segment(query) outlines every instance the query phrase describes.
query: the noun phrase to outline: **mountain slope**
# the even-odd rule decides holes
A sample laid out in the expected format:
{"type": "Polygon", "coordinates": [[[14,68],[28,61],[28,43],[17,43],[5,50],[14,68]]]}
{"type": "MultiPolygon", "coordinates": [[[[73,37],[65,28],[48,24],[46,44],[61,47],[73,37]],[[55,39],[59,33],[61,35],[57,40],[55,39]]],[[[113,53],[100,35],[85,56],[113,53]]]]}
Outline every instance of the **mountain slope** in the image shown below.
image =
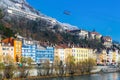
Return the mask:
{"type": "MultiPolygon", "coordinates": [[[[28,17],[30,19],[32,16],[32,20],[34,16],[36,20],[37,17],[38,18],[46,20],[50,25],[55,26],[53,25],[57,24],[61,25],[61,28],[66,29],[79,29],[75,26],[73,26],[69,24],[63,23],[60,22],[53,18],[47,16],[41,13],[30,6],[26,1],[27,0],[0,0],[0,7],[1,7],[7,10],[9,12],[7,13],[12,13],[13,15],[14,11],[19,11],[20,14],[21,11],[22,15],[25,13],[27,14],[23,17],[28,17]]],[[[14,14],[18,14],[19,13],[16,13],[14,14]]]]}
{"type": "Polygon", "coordinates": [[[77,37],[66,32],[66,30],[71,30],[78,29],[77,27],[66,23],[62,23],[53,18],[47,16],[40,13],[33,8],[24,0],[0,0],[0,7],[2,11],[1,13],[0,11],[0,17],[1,15],[0,22],[1,34],[5,37],[10,37],[14,35],[16,33],[18,33],[24,37],[30,38],[31,37],[36,40],[43,42],[47,42],[55,44],[64,44],[68,45],[69,43],[72,44],[76,45],[80,47],[85,47],[96,48],[100,48],[98,49],[104,48],[104,47],[101,42],[95,41],[91,41],[83,39],[83,40],[78,39],[77,37]],[[4,29],[5,31],[2,30],[4,29]],[[7,33],[9,34],[6,34],[7,33]]]}

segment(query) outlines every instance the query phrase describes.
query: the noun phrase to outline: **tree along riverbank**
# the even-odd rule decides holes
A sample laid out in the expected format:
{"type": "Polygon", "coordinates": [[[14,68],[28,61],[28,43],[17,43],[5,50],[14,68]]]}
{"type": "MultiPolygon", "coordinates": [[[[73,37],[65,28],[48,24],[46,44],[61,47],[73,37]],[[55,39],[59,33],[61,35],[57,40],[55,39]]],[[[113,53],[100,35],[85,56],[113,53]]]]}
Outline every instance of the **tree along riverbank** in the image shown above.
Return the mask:
{"type": "MultiPolygon", "coordinates": [[[[24,78],[16,78],[11,80],[40,80],[47,79],[56,78],[60,78],[65,77],[63,78],[68,77],[83,76],[84,75],[84,76],[87,75],[98,74],[102,74],[100,73],[89,73],[91,74],[87,73],[83,73],[85,74],[75,74],[72,75],[68,74],[61,76],[54,75],[48,76],[36,76],[24,78]]],[[[112,72],[115,73],[117,72],[112,72]]],[[[106,73],[101,73],[104,74],[106,73]]],[[[110,73],[110,72],[109,71],[109,73],[110,73]]]]}
{"type": "Polygon", "coordinates": [[[54,75],[56,74],[52,75],[48,75],[38,76],[31,76],[33,77],[29,76],[26,78],[16,78],[13,80],[28,80],[26,79],[30,80],[34,80],[35,78],[35,80],[39,79],[43,79],[54,78],[69,77],[78,76],[86,75],[97,74],[102,74],[109,73],[113,72],[111,73],[115,72],[119,72],[120,70],[117,66],[117,69],[116,67],[104,66],[97,66],[97,68],[95,72],[94,70],[88,73],[89,72],[79,73],[75,73],[71,74],[73,73],[68,73],[60,75],[54,75]],[[105,71],[101,71],[104,69],[105,71]],[[106,70],[107,70],[108,71],[106,71],[106,70]]]}
{"type": "Polygon", "coordinates": [[[48,59],[47,61],[46,59],[46,62],[38,65],[32,65],[31,62],[32,62],[31,58],[21,58],[20,63],[13,63],[13,59],[9,56],[7,56],[7,58],[6,63],[1,63],[3,70],[4,71],[0,72],[1,76],[1,79],[13,79],[11,80],[18,78],[16,79],[28,78],[29,76],[44,77],[51,76],[49,77],[53,76],[51,77],[67,76],[70,76],[68,75],[72,76],[76,74],[78,75],[81,74],[89,73],[89,75],[91,71],[96,64],[94,59],[90,58],[87,60],[85,60],[81,62],[75,63],[74,60],[73,55],[72,57],[71,55],[67,57],[66,64],[65,64],[57,58],[55,58],[55,62],[51,64],[48,59]]]}
{"type": "Polygon", "coordinates": [[[21,58],[21,62],[16,64],[12,61],[13,59],[11,58],[10,60],[10,56],[7,56],[7,60],[5,65],[5,63],[1,63],[1,66],[0,67],[4,69],[0,72],[1,78],[0,80],[4,79],[5,80],[9,79],[14,80],[27,80],[39,78],[39,79],[46,78],[62,77],[77,76],[83,75],[96,73],[101,71],[102,68],[107,68],[105,69],[109,68],[105,66],[99,67],[95,67],[96,65],[95,60],[90,58],[87,60],[85,60],[81,62],[75,63],[74,60],[73,56],[69,56],[68,55],[67,60],[65,65],[62,61],[59,61],[59,59],[55,58],[55,62],[51,64],[49,61],[49,60],[44,63],[36,65],[32,65],[31,62],[32,62],[31,58],[21,58]]]}
{"type": "MultiPolygon", "coordinates": [[[[102,74],[107,73],[110,71],[105,72],[101,72],[101,69],[108,69],[110,68],[107,66],[97,66],[96,72],[95,73],[94,69],[90,72],[89,73],[87,72],[82,72],[84,73],[78,72],[71,73],[65,72],[62,74],[54,74],[56,73],[52,74],[51,75],[51,71],[49,69],[49,73],[48,75],[45,69],[40,69],[42,70],[38,69],[40,70],[35,69],[31,69],[27,70],[26,68],[26,71],[30,71],[29,72],[28,76],[22,77],[15,77],[11,79],[14,80],[35,80],[39,79],[37,80],[42,79],[40,80],[44,79],[48,79],[49,77],[49,79],[53,78],[57,78],[68,77],[79,76],[83,75],[87,75],[96,74],[97,73],[98,74],[102,74]],[[34,73],[40,73],[38,72],[41,71],[39,72],[44,73],[38,76],[39,75],[34,73]],[[97,70],[98,68],[99,70],[100,71],[97,70]],[[33,75],[34,74],[34,77],[33,75]]],[[[115,71],[116,69],[117,68],[112,68],[115,70],[112,70],[113,72],[117,72],[115,71]]],[[[24,72],[23,76],[26,75],[24,72]]],[[[18,73],[19,72],[15,73],[18,74],[18,73]]],[[[3,79],[6,80],[8,79],[3,79]]],[[[19,75],[21,75],[20,73],[19,75]]],[[[119,72],[119,69],[118,70],[119,72]]],[[[111,70],[111,68],[110,69],[111,70]]]]}

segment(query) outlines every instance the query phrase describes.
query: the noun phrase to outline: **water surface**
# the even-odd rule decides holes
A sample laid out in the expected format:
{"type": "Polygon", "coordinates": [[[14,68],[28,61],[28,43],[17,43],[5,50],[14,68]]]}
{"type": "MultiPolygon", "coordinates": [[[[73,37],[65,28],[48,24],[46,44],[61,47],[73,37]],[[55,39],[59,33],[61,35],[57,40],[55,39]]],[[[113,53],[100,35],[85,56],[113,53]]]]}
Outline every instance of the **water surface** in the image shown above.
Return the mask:
{"type": "MultiPolygon", "coordinates": [[[[120,80],[120,73],[106,73],[104,74],[95,74],[89,75],[79,76],[69,77],[57,78],[43,79],[39,79],[40,80],[120,80]]],[[[38,79],[37,79],[37,80],[38,80],[38,79]]]]}

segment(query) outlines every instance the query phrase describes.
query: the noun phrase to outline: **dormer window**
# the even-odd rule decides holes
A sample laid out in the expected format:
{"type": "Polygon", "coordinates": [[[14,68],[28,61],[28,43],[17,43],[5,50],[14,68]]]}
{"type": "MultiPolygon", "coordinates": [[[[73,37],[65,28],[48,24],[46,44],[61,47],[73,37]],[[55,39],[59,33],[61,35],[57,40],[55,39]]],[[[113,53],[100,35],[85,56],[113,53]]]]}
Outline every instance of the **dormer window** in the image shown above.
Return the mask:
{"type": "Polygon", "coordinates": [[[8,43],[8,47],[9,46],[12,44],[8,43]]]}
{"type": "Polygon", "coordinates": [[[1,44],[4,45],[4,43],[1,44]]]}

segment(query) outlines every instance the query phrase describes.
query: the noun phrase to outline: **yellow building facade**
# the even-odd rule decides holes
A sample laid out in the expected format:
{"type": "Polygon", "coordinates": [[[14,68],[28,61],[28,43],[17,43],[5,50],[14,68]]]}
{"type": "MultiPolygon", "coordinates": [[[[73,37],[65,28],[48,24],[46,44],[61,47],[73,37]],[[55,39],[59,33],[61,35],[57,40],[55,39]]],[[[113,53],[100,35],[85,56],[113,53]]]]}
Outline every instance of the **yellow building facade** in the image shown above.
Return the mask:
{"type": "Polygon", "coordinates": [[[56,59],[56,58],[60,61],[62,61],[64,65],[66,63],[67,59],[67,58],[70,54],[72,57],[72,48],[64,48],[58,47],[60,48],[55,48],[54,55],[55,60],[54,58],[55,61],[56,59]]]}
{"type": "Polygon", "coordinates": [[[98,58],[97,63],[97,64],[101,64],[106,65],[116,64],[118,61],[118,51],[116,49],[115,51],[111,50],[107,51],[108,50],[102,50],[102,52],[98,55],[97,60],[98,58]]]}
{"type": "Polygon", "coordinates": [[[74,57],[74,59],[75,63],[80,62],[87,60],[88,60],[89,57],[90,59],[90,55],[94,54],[93,53],[93,50],[92,49],[84,48],[72,48],[72,54],[74,57]]]}
{"type": "Polygon", "coordinates": [[[97,60],[97,64],[104,64],[105,65],[107,61],[108,58],[106,50],[101,50],[103,51],[99,54],[98,55],[97,60]]]}
{"type": "Polygon", "coordinates": [[[65,62],[66,62],[69,55],[72,56],[72,48],[66,48],[64,49],[65,55],[65,62]]]}
{"type": "Polygon", "coordinates": [[[54,63],[57,59],[57,61],[60,60],[60,57],[58,48],[55,48],[54,51],[54,63]]]}
{"type": "Polygon", "coordinates": [[[61,49],[63,48],[59,49],[61,48],[56,48],[55,51],[54,56],[56,57],[57,55],[57,59],[58,58],[62,61],[64,62],[62,63],[66,63],[68,55],[69,56],[73,56],[74,60],[75,63],[80,62],[87,60],[89,59],[87,58],[91,58],[96,59],[96,57],[94,57],[93,50],[88,48],[67,48],[61,49]]]}
{"type": "Polygon", "coordinates": [[[118,61],[118,51],[116,50],[117,51],[113,51],[112,54],[112,61],[115,65],[118,61]]]}

